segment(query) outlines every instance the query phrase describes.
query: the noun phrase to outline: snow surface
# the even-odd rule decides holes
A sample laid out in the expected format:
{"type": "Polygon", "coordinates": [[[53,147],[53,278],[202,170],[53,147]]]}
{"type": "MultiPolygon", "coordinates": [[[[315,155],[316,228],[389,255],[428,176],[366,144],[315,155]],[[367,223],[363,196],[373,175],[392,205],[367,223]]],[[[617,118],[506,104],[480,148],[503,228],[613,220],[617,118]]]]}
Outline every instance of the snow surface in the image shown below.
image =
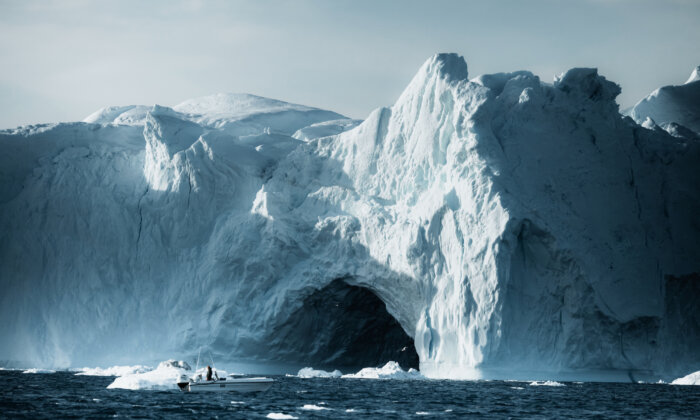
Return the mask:
{"type": "Polygon", "coordinates": [[[700,371],[699,371],[692,373],[680,378],[676,379],[671,382],[672,385],[700,385],[700,371]]]}
{"type": "Polygon", "coordinates": [[[310,125],[298,130],[291,136],[299,140],[306,141],[338,134],[342,132],[347,131],[359,125],[362,121],[358,120],[341,119],[337,120],[326,121],[310,125]]]}
{"type": "Polygon", "coordinates": [[[342,372],[338,370],[330,371],[316,370],[310,367],[306,367],[301,369],[300,369],[296,376],[300,378],[338,378],[342,376],[342,372]]]}
{"type": "Polygon", "coordinates": [[[152,108],[141,105],[130,105],[128,106],[114,106],[102,108],[85,118],[83,122],[89,123],[104,124],[130,125],[135,126],[142,126],[145,122],[148,111],[152,108]]]}
{"type": "Polygon", "coordinates": [[[354,374],[350,374],[342,375],[342,378],[363,379],[394,379],[405,380],[426,379],[416,370],[411,367],[408,371],[404,371],[397,362],[391,361],[386,363],[383,367],[378,368],[370,367],[364,368],[354,374]]]}
{"type": "MultiPolygon", "coordinates": [[[[685,84],[676,86],[667,86],[659,88],[636,104],[630,112],[630,116],[641,125],[647,119],[651,119],[654,123],[670,132],[666,126],[670,124],[683,127],[680,130],[691,130],[695,135],[700,137],[700,66],[694,69],[685,84]]],[[[679,128],[674,128],[677,133],[679,128]]]]}
{"type": "MultiPolygon", "coordinates": [[[[324,343],[328,330],[279,330],[300,310],[322,318],[304,302],[337,279],[373,292],[414,342],[423,376],[447,378],[548,378],[608,371],[627,381],[631,372],[672,379],[700,365],[698,322],[700,285],[700,173],[700,142],[684,136],[697,115],[696,81],[668,89],[634,108],[633,117],[654,120],[646,128],[620,115],[615,99],[621,88],[588,68],[571,69],[549,84],[528,72],[500,73],[469,79],[466,62],[455,54],[439,54],[427,60],[393,106],[377,109],[355,128],[325,137],[354,123],[335,113],[249,95],[216,95],[184,102],[176,107],[126,107],[101,110],[86,123],[45,124],[0,131],[0,288],[0,359],[24,366],[61,367],[137,363],[174,356],[191,360],[201,345],[210,347],[218,361],[235,360],[305,362],[304,343],[324,343]],[[674,136],[659,128],[677,124],[674,136]]],[[[152,381],[129,375],[118,379],[127,387],[161,383],[156,368],[152,381]]],[[[334,352],[349,351],[340,343],[334,352]]]]}

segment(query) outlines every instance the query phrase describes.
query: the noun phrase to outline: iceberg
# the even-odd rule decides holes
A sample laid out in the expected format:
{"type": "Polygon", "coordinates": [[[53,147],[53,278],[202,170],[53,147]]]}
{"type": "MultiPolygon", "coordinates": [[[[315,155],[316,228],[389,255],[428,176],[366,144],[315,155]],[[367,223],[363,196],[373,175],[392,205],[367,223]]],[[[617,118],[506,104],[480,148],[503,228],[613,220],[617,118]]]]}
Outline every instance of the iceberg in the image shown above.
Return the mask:
{"type": "MultiPolygon", "coordinates": [[[[192,370],[186,362],[171,359],[160,363],[155,369],[149,370],[138,370],[130,372],[123,372],[124,374],[117,377],[107,388],[112,389],[145,390],[160,390],[177,389],[177,382],[181,375],[185,375],[192,374],[192,370]]],[[[201,374],[203,370],[196,372],[201,374]]]]}
{"type": "Polygon", "coordinates": [[[288,414],[272,412],[272,413],[267,414],[266,418],[273,419],[297,419],[299,418],[288,414]]]}
{"type": "Polygon", "coordinates": [[[354,374],[350,374],[342,375],[342,378],[361,379],[392,379],[407,380],[424,379],[426,378],[415,369],[411,368],[408,371],[404,371],[397,362],[391,361],[378,368],[369,367],[361,369],[360,371],[354,374]]]}
{"type": "Polygon", "coordinates": [[[565,386],[565,385],[559,382],[547,380],[548,381],[534,381],[529,383],[530,386],[549,386],[558,387],[565,386]]]}
{"type": "MultiPolygon", "coordinates": [[[[470,77],[466,61],[456,54],[439,54],[427,60],[392,106],[379,108],[360,123],[333,112],[245,94],[222,94],[188,100],[177,106],[129,106],[103,108],[82,122],[35,125],[0,131],[0,288],[0,358],[18,366],[52,367],[128,365],[173,357],[192,361],[200,346],[209,347],[216,360],[354,369],[361,366],[381,366],[391,360],[431,378],[588,378],[599,373],[620,380],[642,377],[670,380],[698,367],[700,272],[700,172],[700,142],[693,136],[697,79],[668,92],[673,105],[636,106],[632,118],[621,115],[615,99],[621,88],[591,68],[570,69],[549,83],[526,71],[470,77]]],[[[180,368],[162,367],[119,377],[113,385],[130,388],[165,386],[180,368]]],[[[379,377],[383,367],[362,375],[379,377]]]]}
{"type": "Polygon", "coordinates": [[[676,379],[671,382],[672,385],[700,385],[700,371],[699,371],[687,375],[683,377],[679,378],[676,379]]]}
{"type": "Polygon", "coordinates": [[[35,368],[31,368],[23,371],[22,373],[27,374],[49,374],[56,373],[56,371],[55,370],[45,369],[35,368]]]}
{"type": "Polygon", "coordinates": [[[305,404],[300,408],[301,410],[310,411],[317,411],[330,410],[330,408],[312,404],[305,404]]]}
{"type": "Polygon", "coordinates": [[[133,366],[114,366],[107,368],[102,368],[98,367],[94,368],[86,368],[76,369],[75,376],[114,376],[119,377],[128,375],[145,373],[153,370],[151,366],[135,365],[133,366]]]}
{"type": "Polygon", "coordinates": [[[299,378],[338,378],[342,376],[342,372],[338,370],[330,371],[316,370],[310,367],[306,367],[301,369],[300,369],[296,376],[299,378]]]}

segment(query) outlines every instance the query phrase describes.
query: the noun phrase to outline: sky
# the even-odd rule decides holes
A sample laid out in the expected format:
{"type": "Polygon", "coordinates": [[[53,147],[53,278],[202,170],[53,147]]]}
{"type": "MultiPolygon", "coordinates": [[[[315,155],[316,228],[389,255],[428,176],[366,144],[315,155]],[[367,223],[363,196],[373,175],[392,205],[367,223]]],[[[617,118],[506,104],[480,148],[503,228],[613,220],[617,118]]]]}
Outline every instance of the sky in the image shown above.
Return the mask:
{"type": "Polygon", "coordinates": [[[136,104],[173,106],[189,98],[221,92],[249,93],[332,110],[361,120],[377,107],[391,105],[424,61],[437,52],[457,52],[466,58],[471,78],[483,73],[530,70],[546,82],[571,67],[597,67],[601,74],[623,86],[618,102],[624,109],[660,86],[685,82],[694,67],[700,65],[700,0],[590,0],[384,1],[380,0],[290,1],[178,1],[0,0],[0,129],[45,122],[78,121],[103,106],[136,104]]]}

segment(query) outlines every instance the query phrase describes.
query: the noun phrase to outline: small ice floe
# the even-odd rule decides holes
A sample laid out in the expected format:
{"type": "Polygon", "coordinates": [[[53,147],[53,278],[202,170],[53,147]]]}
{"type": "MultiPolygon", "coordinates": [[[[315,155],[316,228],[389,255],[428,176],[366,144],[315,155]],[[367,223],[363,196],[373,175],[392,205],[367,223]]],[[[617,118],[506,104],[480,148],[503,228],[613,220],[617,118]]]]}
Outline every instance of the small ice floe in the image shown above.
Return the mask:
{"type": "Polygon", "coordinates": [[[671,382],[671,385],[700,385],[700,371],[699,371],[692,373],[681,378],[676,379],[671,382]]]}
{"type": "Polygon", "coordinates": [[[451,409],[447,409],[445,410],[443,411],[445,412],[449,412],[447,413],[452,412],[454,411],[451,409]]]}
{"type": "Polygon", "coordinates": [[[310,404],[306,404],[300,408],[303,410],[312,411],[330,410],[330,409],[326,407],[322,407],[318,405],[310,404]]]}
{"type": "Polygon", "coordinates": [[[399,379],[403,380],[418,379],[425,379],[425,377],[418,371],[412,368],[407,371],[402,370],[398,363],[394,361],[390,361],[380,368],[373,368],[371,367],[365,368],[354,374],[350,374],[342,375],[342,378],[367,379],[399,379]]]}
{"type": "Polygon", "coordinates": [[[296,376],[296,377],[301,378],[339,378],[342,376],[342,372],[338,370],[335,370],[331,372],[322,370],[317,370],[310,367],[307,367],[300,369],[296,376]]]}
{"type": "Polygon", "coordinates": [[[552,386],[556,387],[565,386],[564,384],[554,381],[546,380],[548,381],[536,381],[530,382],[529,386],[552,386]]]}
{"type": "Polygon", "coordinates": [[[74,375],[81,376],[113,376],[117,377],[134,374],[148,372],[153,370],[153,367],[140,365],[136,365],[132,366],[114,366],[106,368],[94,367],[96,368],[88,368],[88,367],[77,369],[77,373],[74,375]]]}
{"type": "Polygon", "coordinates": [[[430,413],[428,412],[419,411],[415,413],[416,415],[421,416],[430,415],[430,413]]]}
{"type": "Polygon", "coordinates": [[[348,409],[346,409],[345,412],[348,413],[352,413],[357,412],[357,410],[352,408],[348,409]]]}
{"type": "Polygon", "coordinates": [[[266,418],[273,419],[298,419],[298,417],[283,413],[278,413],[272,412],[274,413],[269,413],[266,417],[266,418]]]}
{"type": "Polygon", "coordinates": [[[32,368],[23,371],[24,374],[51,374],[56,372],[55,370],[43,369],[36,368],[32,368]]]}
{"type": "Polygon", "coordinates": [[[518,390],[522,390],[524,389],[523,387],[515,386],[513,387],[509,387],[512,389],[518,390]]]}
{"type": "Polygon", "coordinates": [[[244,402],[240,401],[231,401],[231,404],[237,405],[242,404],[244,404],[244,402]]]}

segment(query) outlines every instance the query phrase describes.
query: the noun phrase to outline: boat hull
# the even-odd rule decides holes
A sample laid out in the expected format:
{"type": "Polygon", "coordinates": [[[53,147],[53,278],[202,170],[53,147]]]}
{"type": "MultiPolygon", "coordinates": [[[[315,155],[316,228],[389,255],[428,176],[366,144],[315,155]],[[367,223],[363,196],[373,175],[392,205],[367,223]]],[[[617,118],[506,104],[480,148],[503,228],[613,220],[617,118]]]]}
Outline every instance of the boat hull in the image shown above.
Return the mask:
{"type": "Polygon", "coordinates": [[[275,381],[267,378],[246,378],[244,379],[232,379],[215,381],[193,382],[181,382],[177,384],[182,392],[239,392],[243,393],[256,392],[263,392],[269,389],[275,381]]]}

